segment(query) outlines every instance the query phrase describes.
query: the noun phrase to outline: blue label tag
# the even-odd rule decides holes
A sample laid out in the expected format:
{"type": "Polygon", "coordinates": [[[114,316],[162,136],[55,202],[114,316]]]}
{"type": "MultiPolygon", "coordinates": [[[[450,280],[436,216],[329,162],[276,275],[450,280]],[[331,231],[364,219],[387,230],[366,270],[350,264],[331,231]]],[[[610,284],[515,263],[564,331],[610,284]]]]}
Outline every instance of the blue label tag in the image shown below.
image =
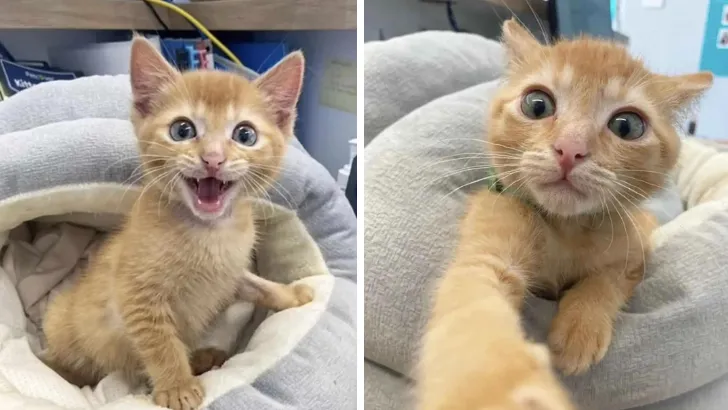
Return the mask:
{"type": "Polygon", "coordinates": [[[72,72],[64,72],[47,70],[28,67],[12,62],[5,60],[0,60],[0,80],[5,96],[13,95],[18,92],[44,82],[60,80],[69,80],[77,78],[76,74],[72,72]]]}
{"type": "Polygon", "coordinates": [[[4,44],[0,43],[0,59],[5,60],[11,61],[15,61],[11,54],[9,52],[3,45],[4,44]]]}

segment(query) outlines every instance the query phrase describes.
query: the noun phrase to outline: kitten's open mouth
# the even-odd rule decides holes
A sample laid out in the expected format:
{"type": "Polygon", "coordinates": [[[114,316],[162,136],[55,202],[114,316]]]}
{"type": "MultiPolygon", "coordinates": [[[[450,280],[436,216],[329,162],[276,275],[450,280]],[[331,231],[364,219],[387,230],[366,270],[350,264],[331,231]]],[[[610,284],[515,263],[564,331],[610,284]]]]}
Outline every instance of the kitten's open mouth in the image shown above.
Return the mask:
{"type": "Polygon", "coordinates": [[[233,185],[233,181],[223,181],[213,177],[199,179],[193,178],[183,178],[186,184],[192,192],[195,201],[194,205],[199,210],[208,213],[216,213],[220,211],[224,205],[223,200],[225,195],[233,185]]]}

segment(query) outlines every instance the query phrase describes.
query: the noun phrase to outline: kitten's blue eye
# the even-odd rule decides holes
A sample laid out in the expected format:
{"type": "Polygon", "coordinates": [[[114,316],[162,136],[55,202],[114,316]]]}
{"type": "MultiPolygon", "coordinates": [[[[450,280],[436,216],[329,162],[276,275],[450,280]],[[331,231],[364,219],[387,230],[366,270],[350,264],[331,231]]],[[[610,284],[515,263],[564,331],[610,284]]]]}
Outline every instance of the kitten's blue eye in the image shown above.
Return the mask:
{"type": "Polygon", "coordinates": [[[242,123],[234,128],[232,137],[235,141],[243,145],[248,146],[254,146],[257,142],[258,139],[256,130],[248,123],[242,123]]]}
{"type": "Polygon", "coordinates": [[[170,138],[175,141],[183,141],[191,139],[196,137],[197,133],[195,127],[191,121],[185,118],[176,120],[170,125],[169,132],[170,138]]]}
{"type": "Polygon", "coordinates": [[[534,90],[525,95],[522,99],[521,106],[522,111],[528,118],[535,119],[542,119],[554,115],[555,111],[555,104],[553,98],[545,92],[538,90],[534,90]]]}
{"type": "Polygon", "coordinates": [[[618,137],[625,140],[635,140],[643,136],[646,128],[645,123],[641,116],[633,112],[623,112],[615,115],[608,121],[608,128],[618,137]]]}

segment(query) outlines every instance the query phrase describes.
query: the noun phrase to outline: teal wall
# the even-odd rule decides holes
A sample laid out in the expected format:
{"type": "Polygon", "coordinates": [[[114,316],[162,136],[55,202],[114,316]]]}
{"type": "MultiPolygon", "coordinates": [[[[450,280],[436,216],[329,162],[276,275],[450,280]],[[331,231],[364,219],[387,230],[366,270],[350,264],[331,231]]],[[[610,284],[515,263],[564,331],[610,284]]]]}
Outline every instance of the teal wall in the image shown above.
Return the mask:
{"type": "Polygon", "coordinates": [[[711,0],[708,7],[701,57],[700,69],[711,71],[717,76],[728,77],[728,16],[724,19],[724,14],[728,14],[728,0],[711,0]],[[718,47],[718,39],[720,34],[725,35],[726,43],[722,48],[718,47]]]}

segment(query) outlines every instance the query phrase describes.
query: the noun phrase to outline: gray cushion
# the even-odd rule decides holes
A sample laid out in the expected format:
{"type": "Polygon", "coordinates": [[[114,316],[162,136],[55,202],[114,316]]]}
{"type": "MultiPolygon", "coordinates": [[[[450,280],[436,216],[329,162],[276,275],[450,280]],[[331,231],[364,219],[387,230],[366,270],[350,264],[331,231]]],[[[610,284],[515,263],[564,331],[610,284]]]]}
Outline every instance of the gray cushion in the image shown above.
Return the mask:
{"type": "MultiPolygon", "coordinates": [[[[487,102],[498,81],[490,81],[443,96],[428,103],[385,126],[375,125],[382,130],[365,149],[363,162],[366,181],[364,198],[365,242],[365,356],[372,362],[390,369],[388,373],[371,366],[366,390],[374,409],[387,409],[383,397],[399,389],[400,400],[410,401],[408,389],[392,382],[386,390],[381,380],[396,374],[412,378],[422,330],[426,321],[433,285],[443,272],[455,246],[458,225],[468,193],[483,186],[478,166],[485,162],[476,156],[483,151],[487,102]]],[[[712,201],[683,213],[678,192],[669,189],[651,204],[665,224],[653,237],[656,249],[646,277],[625,312],[619,315],[614,339],[605,359],[586,374],[564,380],[583,409],[628,409],[653,404],[645,409],[688,408],[702,410],[716,410],[726,384],[718,382],[714,391],[705,386],[728,375],[728,327],[724,319],[728,314],[728,300],[724,290],[728,283],[728,258],[723,245],[728,239],[728,201],[712,201]],[[687,402],[696,407],[679,407],[687,402]]],[[[369,104],[376,105],[378,99],[392,106],[432,95],[425,88],[409,94],[398,92],[397,71],[423,58],[456,53],[478,65],[496,44],[476,49],[467,37],[461,42],[450,33],[446,48],[429,47],[428,57],[406,51],[400,42],[411,42],[413,49],[422,50],[421,36],[407,36],[398,40],[399,60],[390,76],[373,55],[365,60],[365,71],[375,66],[378,76],[365,85],[369,104]]],[[[527,300],[523,315],[529,336],[543,342],[555,309],[555,303],[535,298],[527,300]]],[[[446,70],[423,70],[415,73],[421,86],[459,75],[461,66],[455,65],[446,70]]],[[[478,70],[500,73],[501,67],[496,64],[480,66],[478,70]]],[[[378,51],[387,46],[386,42],[377,44],[378,51]]],[[[470,72],[475,69],[469,66],[461,69],[470,72]]]]}
{"type": "Polygon", "coordinates": [[[367,67],[364,72],[365,94],[364,102],[365,128],[365,146],[385,128],[413,110],[436,98],[468,87],[474,84],[497,78],[502,73],[501,63],[503,52],[498,45],[477,35],[456,33],[443,31],[427,31],[407,36],[394,38],[388,41],[367,43],[364,49],[364,59],[367,67]],[[454,69],[458,70],[456,75],[441,75],[454,69]],[[448,47],[454,41],[458,42],[459,47],[448,47]],[[402,58],[403,55],[418,58],[402,58]],[[439,53],[432,53],[433,48],[439,53]],[[437,77],[432,73],[440,73],[437,77]]]}

